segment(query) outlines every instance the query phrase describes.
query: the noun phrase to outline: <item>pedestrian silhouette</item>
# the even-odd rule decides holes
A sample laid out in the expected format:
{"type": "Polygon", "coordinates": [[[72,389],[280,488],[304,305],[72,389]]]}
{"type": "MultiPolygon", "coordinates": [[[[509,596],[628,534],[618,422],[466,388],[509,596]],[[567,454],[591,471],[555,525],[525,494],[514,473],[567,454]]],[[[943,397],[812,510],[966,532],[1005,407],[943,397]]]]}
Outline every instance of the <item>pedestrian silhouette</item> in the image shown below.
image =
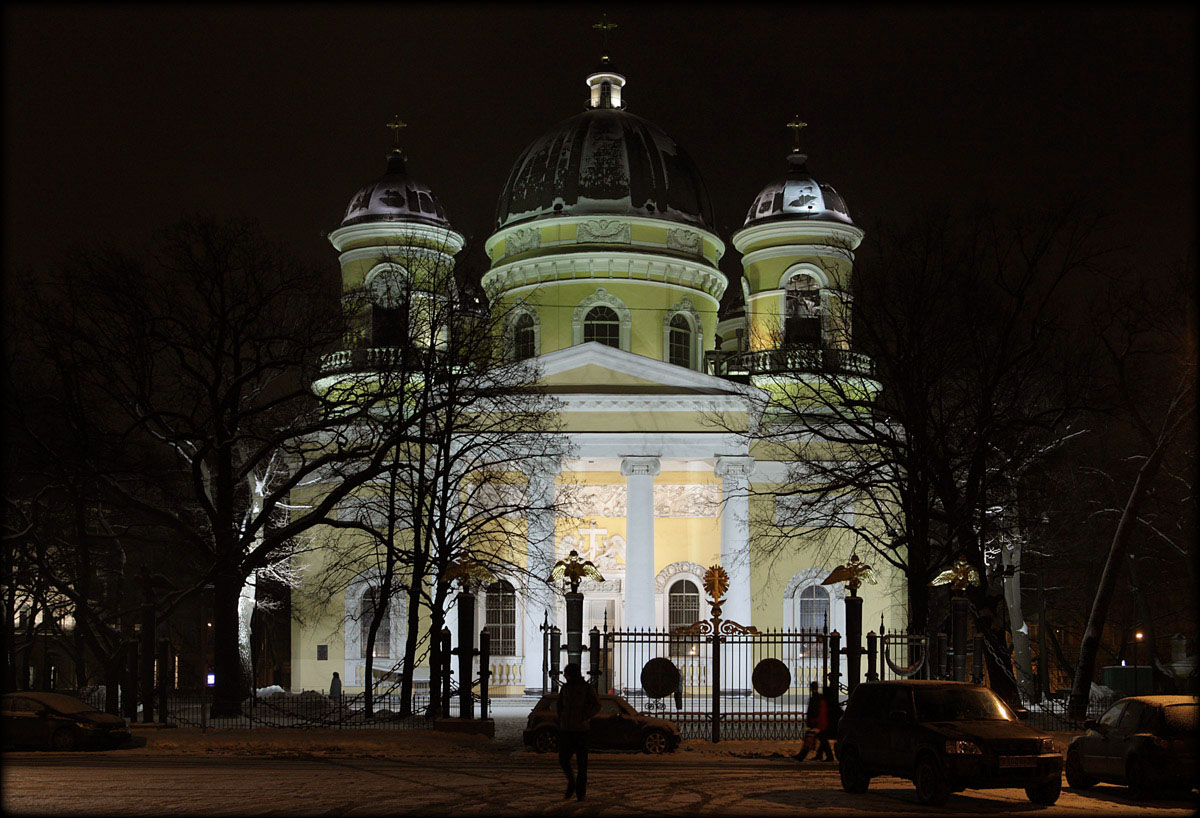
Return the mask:
{"type": "Polygon", "coordinates": [[[822,694],[816,681],[811,681],[806,718],[806,731],[802,748],[796,758],[802,762],[811,750],[816,749],[815,761],[834,761],[833,751],[829,743],[831,720],[828,690],[822,694]]]}
{"type": "Polygon", "coordinates": [[[329,693],[329,697],[336,703],[340,702],[340,700],[342,689],[342,684],[338,672],[333,672],[332,679],[330,683],[329,693]]]}
{"type": "Polygon", "coordinates": [[[579,663],[568,663],[562,671],[566,681],[560,690],[557,702],[559,761],[567,780],[567,786],[564,798],[569,799],[574,794],[579,801],[585,800],[587,779],[588,735],[591,720],[600,710],[599,698],[593,687],[584,680],[579,663]],[[573,755],[577,757],[578,774],[573,773],[571,759],[573,755]]]}

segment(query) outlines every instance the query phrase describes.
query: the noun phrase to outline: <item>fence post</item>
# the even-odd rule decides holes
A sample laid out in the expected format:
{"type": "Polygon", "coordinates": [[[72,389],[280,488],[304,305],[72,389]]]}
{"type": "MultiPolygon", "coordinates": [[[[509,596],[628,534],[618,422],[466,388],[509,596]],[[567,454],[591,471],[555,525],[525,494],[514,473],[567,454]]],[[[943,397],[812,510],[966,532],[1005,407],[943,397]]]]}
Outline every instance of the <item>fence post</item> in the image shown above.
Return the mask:
{"type": "Polygon", "coordinates": [[[720,740],[720,730],[721,708],[720,700],[721,690],[721,652],[720,648],[721,640],[718,631],[719,619],[714,616],[714,626],[711,638],[712,642],[711,652],[712,656],[712,672],[710,683],[712,693],[711,722],[711,741],[717,744],[720,740]]]}
{"type": "Polygon", "coordinates": [[[840,696],[840,658],[841,652],[840,648],[841,636],[838,631],[834,630],[829,635],[829,640],[830,648],[829,652],[830,660],[830,668],[828,674],[827,684],[833,689],[835,696],[840,696]]]}
{"type": "Polygon", "coordinates": [[[126,644],[123,679],[125,688],[122,692],[122,702],[123,716],[132,723],[137,721],[138,682],[139,670],[139,647],[137,642],[133,641],[126,644]]]}
{"type": "Polygon", "coordinates": [[[474,626],[475,596],[468,590],[463,590],[458,597],[458,646],[453,652],[458,656],[459,678],[459,719],[473,719],[472,689],[474,649],[474,626]]]}
{"type": "Polygon", "coordinates": [[[548,660],[549,652],[549,633],[550,627],[548,621],[548,611],[544,611],[544,620],[541,626],[542,636],[542,647],[543,651],[542,662],[542,696],[546,695],[547,691],[548,683],[549,664],[548,660]]]}
{"type": "Polygon", "coordinates": [[[973,639],[972,662],[972,681],[976,684],[983,684],[983,658],[984,644],[982,635],[976,634],[973,639]]]}
{"type": "Polygon", "coordinates": [[[565,593],[567,650],[567,661],[582,666],[583,636],[583,594],[575,591],[565,593]]]}
{"type": "Polygon", "coordinates": [[[551,626],[549,634],[550,648],[550,673],[551,693],[558,693],[559,685],[559,677],[561,642],[561,633],[556,626],[551,626]]]}
{"type": "Polygon", "coordinates": [[[938,646],[938,679],[944,680],[948,677],[949,651],[949,644],[948,635],[944,633],[939,633],[937,642],[938,646]]]}
{"type": "Polygon", "coordinates": [[[966,661],[967,657],[967,633],[969,602],[966,597],[956,596],[951,599],[951,622],[954,657],[953,658],[953,679],[960,682],[966,681],[967,675],[966,661]]]}
{"type": "Polygon", "coordinates": [[[488,682],[490,675],[490,634],[485,627],[479,634],[480,644],[479,654],[480,658],[480,719],[486,719],[488,711],[488,682]]]}
{"type": "Polygon", "coordinates": [[[590,663],[589,673],[593,687],[599,691],[600,687],[600,681],[602,674],[601,663],[600,633],[598,628],[594,626],[589,633],[589,643],[590,663]]]}
{"type": "Polygon", "coordinates": [[[442,664],[439,682],[442,686],[441,706],[443,718],[450,718],[450,694],[451,686],[450,682],[452,661],[451,640],[451,634],[448,627],[444,627],[441,633],[442,647],[442,664]]]}
{"type": "Polygon", "coordinates": [[[168,683],[168,677],[170,673],[170,641],[164,637],[158,640],[157,671],[158,712],[160,720],[165,723],[169,718],[167,697],[168,683]]]}
{"type": "Polygon", "coordinates": [[[845,598],[846,621],[847,631],[844,652],[847,658],[847,694],[851,694],[860,682],[861,677],[862,635],[862,615],[863,599],[853,594],[845,598]]]}
{"type": "Polygon", "coordinates": [[[877,648],[879,639],[875,632],[871,631],[866,635],[867,653],[867,668],[866,681],[871,682],[878,681],[879,677],[877,670],[877,648]]]}

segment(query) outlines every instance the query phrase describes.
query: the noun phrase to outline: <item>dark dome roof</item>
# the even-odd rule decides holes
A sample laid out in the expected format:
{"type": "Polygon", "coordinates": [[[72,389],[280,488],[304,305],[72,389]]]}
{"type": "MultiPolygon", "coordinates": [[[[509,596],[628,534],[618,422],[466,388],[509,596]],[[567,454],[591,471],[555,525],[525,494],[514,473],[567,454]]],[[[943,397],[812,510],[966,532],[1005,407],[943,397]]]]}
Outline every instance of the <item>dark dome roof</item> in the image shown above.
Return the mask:
{"type": "Polygon", "coordinates": [[[451,228],[445,211],[428,186],[414,179],[406,173],[404,156],[394,152],[388,155],[387,171],[384,176],[360,189],[352,199],[341,224],[342,227],[369,222],[404,222],[417,223],[446,228],[451,228]]]}
{"type": "Polygon", "coordinates": [[[497,228],[538,219],[563,215],[624,215],[656,218],[711,229],[714,224],[711,203],[697,167],[681,147],[654,124],[618,108],[595,107],[569,119],[529,145],[514,164],[497,207],[497,228]]]}
{"type": "Polygon", "coordinates": [[[792,153],[788,158],[790,167],[787,173],[764,187],[756,197],[747,214],[744,225],[773,220],[795,218],[838,221],[848,224],[853,224],[843,199],[831,186],[818,183],[810,174],[806,165],[806,154],[792,153]]]}

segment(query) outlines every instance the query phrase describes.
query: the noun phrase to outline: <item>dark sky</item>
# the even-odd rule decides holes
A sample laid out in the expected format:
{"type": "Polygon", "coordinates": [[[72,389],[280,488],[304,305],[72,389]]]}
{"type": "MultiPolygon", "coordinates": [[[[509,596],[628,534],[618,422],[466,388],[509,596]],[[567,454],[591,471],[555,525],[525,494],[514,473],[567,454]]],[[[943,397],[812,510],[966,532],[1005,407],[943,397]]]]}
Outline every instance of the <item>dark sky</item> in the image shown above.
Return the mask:
{"type": "MultiPolygon", "coordinates": [[[[382,173],[391,136],[383,124],[397,113],[410,125],[403,134],[411,174],[434,188],[454,223],[479,248],[493,226],[495,204],[513,161],[528,142],[584,107],[586,75],[599,61],[598,6],[547,3],[531,6],[382,4],[367,6],[6,6],[4,13],[4,208],[6,273],[45,263],[66,246],[108,237],[135,247],[151,230],[190,212],[259,217],[271,234],[288,242],[302,258],[336,269],[336,253],[320,235],[336,227],[353,192],[382,173]]],[[[852,4],[836,9],[790,4],[754,5],[603,6],[616,24],[608,50],[626,78],[627,109],[657,123],[694,157],[713,197],[721,237],[727,242],[759,188],[784,170],[792,135],[783,125],[796,113],[809,123],[804,142],[813,175],[842,192],[859,225],[917,208],[961,207],[988,197],[1006,206],[1050,202],[1079,192],[1099,197],[1115,212],[1113,242],[1150,252],[1149,265],[1180,258],[1195,241],[1195,15],[1190,6],[875,7],[852,4]]]]}

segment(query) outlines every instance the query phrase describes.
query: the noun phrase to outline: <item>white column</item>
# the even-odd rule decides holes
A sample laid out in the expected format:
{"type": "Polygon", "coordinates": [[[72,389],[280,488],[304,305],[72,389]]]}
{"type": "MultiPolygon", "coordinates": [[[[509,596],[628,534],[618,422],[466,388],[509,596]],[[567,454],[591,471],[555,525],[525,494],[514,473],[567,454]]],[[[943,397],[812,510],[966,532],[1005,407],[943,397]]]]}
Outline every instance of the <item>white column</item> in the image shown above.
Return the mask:
{"type": "Polygon", "coordinates": [[[528,471],[529,482],[527,500],[529,508],[527,518],[527,577],[523,599],[523,684],[527,694],[540,694],[542,688],[543,634],[541,627],[547,616],[550,624],[556,623],[555,598],[546,582],[555,561],[555,477],[561,470],[560,461],[547,459],[533,463],[528,471]]]}
{"type": "Polygon", "coordinates": [[[748,626],[752,623],[749,546],[749,479],[754,467],[754,458],[747,456],[717,456],[714,473],[722,479],[722,500],[720,512],[721,562],[729,576],[730,585],[722,611],[722,618],[748,626]]]}
{"type": "Polygon", "coordinates": [[[620,473],[627,478],[626,539],[625,616],[625,628],[652,628],[654,624],[654,579],[655,575],[654,542],[654,503],[653,486],[654,478],[661,471],[658,457],[623,457],[620,473]]]}

